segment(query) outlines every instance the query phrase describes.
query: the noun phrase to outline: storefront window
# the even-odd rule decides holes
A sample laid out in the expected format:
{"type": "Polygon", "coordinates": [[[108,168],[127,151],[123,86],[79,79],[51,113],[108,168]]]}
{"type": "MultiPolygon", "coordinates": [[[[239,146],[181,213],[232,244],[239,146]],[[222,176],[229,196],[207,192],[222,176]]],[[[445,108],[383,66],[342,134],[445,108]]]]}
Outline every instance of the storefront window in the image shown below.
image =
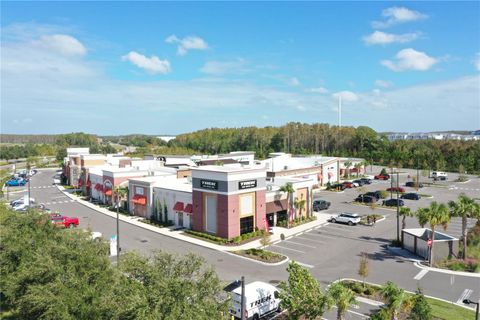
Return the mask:
{"type": "Polygon", "coordinates": [[[250,217],[244,217],[240,219],[240,234],[242,234],[249,233],[254,231],[254,217],[252,216],[248,216],[250,217]]]}

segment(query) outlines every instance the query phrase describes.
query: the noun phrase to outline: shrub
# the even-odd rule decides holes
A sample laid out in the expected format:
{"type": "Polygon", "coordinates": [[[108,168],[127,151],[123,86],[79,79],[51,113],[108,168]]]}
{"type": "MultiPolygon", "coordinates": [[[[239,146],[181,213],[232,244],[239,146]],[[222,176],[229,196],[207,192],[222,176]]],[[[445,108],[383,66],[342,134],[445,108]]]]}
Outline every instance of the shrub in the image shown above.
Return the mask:
{"type": "Polygon", "coordinates": [[[357,282],[353,283],[351,288],[354,292],[358,294],[362,294],[364,293],[364,289],[362,284],[357,282]]]}
{"type": "Polygon", "coordinates": [[[374,293],[374,289],[368,286],[367,286],[364,291],[365,296],[366,295],[370,295],[369,296],[373,294],[374,293]]]}

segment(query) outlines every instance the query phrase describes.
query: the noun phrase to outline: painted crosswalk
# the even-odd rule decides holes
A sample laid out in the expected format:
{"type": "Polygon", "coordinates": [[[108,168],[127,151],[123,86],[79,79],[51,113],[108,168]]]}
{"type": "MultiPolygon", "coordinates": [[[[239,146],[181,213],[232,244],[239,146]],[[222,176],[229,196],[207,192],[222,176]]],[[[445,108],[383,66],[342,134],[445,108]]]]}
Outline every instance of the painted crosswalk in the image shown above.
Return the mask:
{"type": "Polygon", "coordinates": [[[472,289],[465,289],[460,296],[456,303],[458,304],[462,304],[463,300],[467,299],[472,295],[473,291],[472,289]]]}
{"type": "Polygon", "coordinates": [[[53,185],[48,185],[46,186],[34,186],[30,188],[33,189],[43,189],[49,188],[53,188],[57,187],[53,185]]]}

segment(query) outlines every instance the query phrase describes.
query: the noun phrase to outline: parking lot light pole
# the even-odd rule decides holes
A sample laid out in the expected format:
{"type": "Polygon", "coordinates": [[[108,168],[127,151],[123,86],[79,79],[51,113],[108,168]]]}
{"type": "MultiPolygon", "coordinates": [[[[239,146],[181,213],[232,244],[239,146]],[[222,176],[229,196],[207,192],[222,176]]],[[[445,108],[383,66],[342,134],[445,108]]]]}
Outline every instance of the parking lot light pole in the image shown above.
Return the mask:
{"type": "Polygon", "coordinates": [[[245,278],[243,275],[241,278],[241,320],[245,320],[245,278]]]}
{"type": "Polygon", "coordinates": [[[399,234],[400,233],[399,230],[399,173],[397,169],[397,187],[396,191],[397,195],[397,210],[396,214],[397,230],[397,245],[400,241],[399,234]]]}
{"type": "Polygon", "coordinates": [[[479,320],[479,308],[480,304],[479,302],[475,302],[468,299],[464,299],[463,302],[463,303],[467,305],[471,304],[475,304],[476,306],[476,313],[475,320],[479,320]]]}

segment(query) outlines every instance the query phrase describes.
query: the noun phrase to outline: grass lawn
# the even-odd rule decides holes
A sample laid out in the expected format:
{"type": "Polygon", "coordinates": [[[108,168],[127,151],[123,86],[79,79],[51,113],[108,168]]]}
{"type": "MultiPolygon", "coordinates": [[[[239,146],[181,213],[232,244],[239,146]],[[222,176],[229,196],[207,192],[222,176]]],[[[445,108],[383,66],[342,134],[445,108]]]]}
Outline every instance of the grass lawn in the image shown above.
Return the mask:
{"type": "Polygon", "coordinates": [[[435,299],[427,298],[427,300],[432,309],[432,315],[434,319],[444,320],[459,319],[464,319],[466,320],[471,319],[475,319],[475,312],[458,306],[457,305],[448,303],[441,301],[435,299]]]}

